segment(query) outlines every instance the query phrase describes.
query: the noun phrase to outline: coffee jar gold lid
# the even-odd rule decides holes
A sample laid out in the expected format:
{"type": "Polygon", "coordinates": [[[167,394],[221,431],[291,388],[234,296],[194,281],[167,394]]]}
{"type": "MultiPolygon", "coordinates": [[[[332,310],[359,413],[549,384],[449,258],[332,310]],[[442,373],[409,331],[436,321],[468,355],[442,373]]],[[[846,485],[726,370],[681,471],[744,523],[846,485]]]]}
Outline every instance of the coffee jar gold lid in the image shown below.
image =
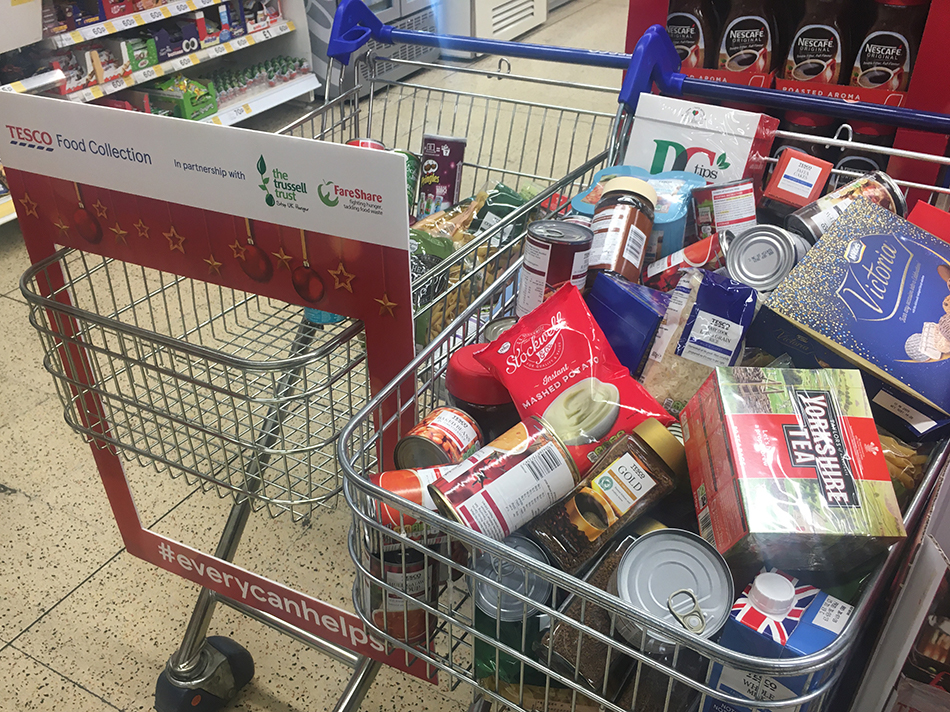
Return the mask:
{"type": "Polygon", "coordinates": [[[688,477],[687,465],[684,446],[655,418],[648,418],[633,429],[633,433],[643,440],[667,465],[677,478],[683,479],[688,477]]]}
{"type": "Polygon", "coordinates": [[[654,208],[657,204],[658,198],[656,191],[648,182],[634,177],[626,176],[620,176],[612,179],[603,184],[603,194],[605,195],[610,192],[619,191],[633,193],[647,200],[654,208]]]}

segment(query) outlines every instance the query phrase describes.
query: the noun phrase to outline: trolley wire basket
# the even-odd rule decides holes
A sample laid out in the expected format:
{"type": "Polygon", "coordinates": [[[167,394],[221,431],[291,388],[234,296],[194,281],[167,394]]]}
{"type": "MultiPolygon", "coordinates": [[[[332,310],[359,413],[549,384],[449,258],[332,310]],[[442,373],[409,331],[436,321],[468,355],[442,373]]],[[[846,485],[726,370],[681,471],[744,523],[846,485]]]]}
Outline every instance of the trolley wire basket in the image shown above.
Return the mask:
{"type": "MultiPolygon", "coordinates": [[[[334,448],[339,431],[370,398],[361,322],[347,319],[335,324],[312,324],[301,307],[66,248],[34,266],[22,277],[21,290],[31,307],[30,319],[43,341],[45,367],[54,377],[67,422],[88,440],[225,496],[248,498],[255,509],[302,519],[320,505],[332,506],[341,484],[334,448]]],[[[341,142],[360,135],[378,135],[394,146],[419,146],[423,132],[469,133],[462,196],[488,180],[507,180],[515,190],[533,184],[526,203],[460,246],[447,258],[412,282],[418,341],[424,343],[445,326],[520,255],[520,229],[529,217],[548,213],[547,199],[584,177],[603,160],[603,151],[592,157],[587,153],[606,145],[612,114],[584,109],[541,110],[521,101],[437,89],[420,83],[374,82],[368,101],[360,101],[357,86],[284,129],[283,133],[341,142]],[[465,124],[449,122],[466,104],[474,113],[465,124]],[[556,150],[569,129],[585,136],[556,150]]]]}
{"type": "MultiPolygon", "coordinates": [[[[516,279],[520,262],[516,262],[478,298],[342,431],[339,446],[345,497],[354,517],[348,546],[357,569],[353,595],[357,612],[379,637],[451,675],[456,685],[464,681],[501,706],[521,710],[678,710],[695,709],[703,695],[749,709],[750,701],[713,689],[708,680],[715,662],[736,670],[741,678],[757,685],[764,679],[781,685],[792,678],[804,678],[804,693],[760,697],[755,709],[825,710],[859,634],[900,563],[906,547],[896,544],[865,588],[846,627],[831,646],[803,658],[769,659],[737,653],[634,609],[606,591],[604,582],[578,579],[374,485],[367,476],[377,470],[376,451],[382,428],[398,426],[398,413],[374,426],[383,398],[404,396],[411,383],[414,400],[402,400],[400,410],[418,407],[419,418],[446,402],[444,384],[447,355],[462,345],[480,341],[484,320],[514,312],[510,288],[516,279]],[[673,642],[661,657],[645,652],[621,637],[618,627],[625,622],[673,642]],[[478,610],[473,601],[473,587],[489,591],[480,600],[498,601],[495,611],[478,610]],[[526,594],[539,580],[551,588],[550,601],[542,603],[526,594]],[[473,562],[488,556],[496,573],[505,572],[514,579],[495,578],[473,562]],[[424,571],[429,583],[418,585],[424,571]],[[519,612],[512,625],[511,607],[519,612]],[[398,527],[391,526],[395,510],[398,527]]],[[[933,454],[926,475],[904,517],[909,531],[914,531],[934,485],[945,466],[950,448],[946,443],[933,454]]]]}

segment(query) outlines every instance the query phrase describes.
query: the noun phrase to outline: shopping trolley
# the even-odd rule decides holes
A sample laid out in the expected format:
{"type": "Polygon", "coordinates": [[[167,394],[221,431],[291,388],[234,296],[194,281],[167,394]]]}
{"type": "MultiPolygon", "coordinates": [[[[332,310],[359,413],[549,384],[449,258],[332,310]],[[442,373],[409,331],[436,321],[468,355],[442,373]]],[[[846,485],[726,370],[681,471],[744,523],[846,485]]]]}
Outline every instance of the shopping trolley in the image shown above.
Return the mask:
{"type": "MultiPolygon", "coordinates": [[[[400,411],[418,409],[419,418],[448,402],[444,381],[448,355],[464,345],[480,342],[485,322],[513,313],[520,260],[500,265],[505,270],[380,393],[365,405],[339,436],[338,457],[343,470],[345,499],[354,514],[348,547],[357,571],[352,595],[358,615],[391,647],[409,652],[452,677],[454,685],[469,684],[482,704],[517,710],[613,710],[693,710],[714,699],[749,709],[750,701],[712,688],[709,683],[714,662],[731,668],[756,696],[755,709],[840,709],[833,701],[846,667],[863,642],[863,630],[889,588],[909,545],[895,545],[864,587],[851,618],[834,643],[818,653],[794,659],[769,659],[736,653],[630,607],[591,582],[573,577],[370,483],[368,475],[379,470],[380,423],[399,427],[395,416],[384,419],[379,406],[386,397],[398,398],[400,411]],[[645,653],[616,634],[618,618],[673,642],[672,651],[660,659],[645,653]],[[410,591],[402,575],[390,576],[386,572],[405,570],[431,571],[438,585],[410,591]],[[486,591],[480,601],[497,601],[490,625],[479,619],[472,592],[476,586],[486,591]],[[781,694],[784,679],[803,677],[805,692],[781,694]],[[528,589],[545,584],[552,591],[546,603],[530,598],[528,589]],[[425,616],[424,632],[409,629],[409,612],[425,616]],[[382,508],[402,512],[395,528],[379,515],[382,508]],[[502,600],[506,607],[505,626],[514,623],[516,632],[502,634],[502,600]],[[585,671],[590,660],[599,661],[600,676],[585,671]],[[473,563],[486,557],[494,568],[493,574],[473,563]],[[504,571],[515,584],[500,583],[504,571]]],[[[949,117],[699,82],[678,75],[678,59],[662,28],[651,28],[632,57],[617,117],[615,140],[602,167],[623,154],[637,93],[657,84],[664,91],[833,114],[942,132],[950,126],[949,117]]],[[[433,38],[380,26],[363,16],[351,33],[397,41],[435,43],[466,50],[487,50],[493,43],[463,38],[433,38]]],[[[915,532],[934,486],[949,466],[950,442],[934,449],[927,473],[905,513],[907,531],[915,532]]],[[[945,157],[869,146],[872,151],[945,166],[950,163],[945,157]]],[[[847,148],[849,134],[826,140],[783,131],[779,137],[847,148]]],[[[907,189],[927,189],[935,196],[947,196],[946,188],[897,181],[907,189]]],[[[530,46],[517,49],[529,57],[542,49],[530,46]]],[[[491,269],[492,255],[481,269],[491,269]]],[[[596,61],[615,61],[603,54],[596,61]]]]}
{"type": "MultiPolygon", "coordinates": [[[[333,506],[342,485],[334,451],[340,430],[372,397],[363,324],[271,298],[107,257],[73,246],[45,255],[26,233],[34,263],[21,280],[21,290],[30,306],[30,321],[41,337],[45,366],[54,379],[68,424],[89,442],[118,520],[138,521],[119,456],[234,500],[216,549],[182,568],[173,568],[171,549],[146,552],[123,533],[130,552],[193,580],[195,567],[216,571],[233,559],[250,516],[286,517],[305,522],[333,506]]],[[[500,181],[526,196],[526,202],[413,281],[411,287],[420,344],[440,333],[520,256],[519,230],[529,215],[546,215],[559,194],[589,179],[593,166],[603,161],[611,133],[614,89],[525,76],[504,61],[495,69],[414,64],[419,69],[486,84],[483,92],[436,89],[423,75],[411,81],[385,81],[377,75],[392,59],[381,54],[360,59],[363,83],[369,82],[369,99],[360,99],[366,87],[350,87],[284,129],[283,134],[335,142],[370,135],[390,146],[419,151],[423,133],[449,134],[467,138],[461,195],[471,194],[487,181],[500,181]],[[553,100],[548,104],[518,99],[526,86],[540,86],[553,100]],[[608,110],[595,109],[598,99],[608,110]]],[[[179,648],[171,657],[155,688],[158,710],[213,709],[226,703],[254,675],[251,655],[234,641],[207,634],[216,603],[223,603],[356,668],[337,709],[357,708],[380,664],[340,644],[249,598],[240,599],[203,587],[179,648]]],[[[306,614],[307,594],[246,574],[247,581],[265,587],[306,614]]],[[[252,250],[250,225],[236,249],[252,250]]],[[[399,654],[403,667],[412,667],[415,657],[399,654]]],[[[84,210],[79,185],[74,196],[84,210]]],[[[148,545],[162,547],[157,534],[148,545]]],[[[212,255],[209,270],[221,266],[212,255]]]]}

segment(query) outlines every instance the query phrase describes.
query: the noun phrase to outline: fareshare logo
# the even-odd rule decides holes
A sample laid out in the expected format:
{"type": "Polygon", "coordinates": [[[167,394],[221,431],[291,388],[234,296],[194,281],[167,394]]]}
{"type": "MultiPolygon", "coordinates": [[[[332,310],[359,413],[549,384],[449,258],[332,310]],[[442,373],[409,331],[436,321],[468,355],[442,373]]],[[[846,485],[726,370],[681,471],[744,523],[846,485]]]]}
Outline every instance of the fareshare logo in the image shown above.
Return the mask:
{"type": "Polygon", "coordinates": [[[673,141],[654,139],[656,147],[650,171],[655,174],[669,170],[680,171],[690,171],[710,181],[716,180],[719,176],[719,172],[728,169],[731,165],[728,161],[725,151],[718,155],[712,150],[700,147],[693,147],[687,148],[681,144],[673,141]]]}
{"type": "Polygon", "coordinates": [[[334,197],[333,194],[336,187],[334,182],[329,180],[318,186],[317,190],[319,199],[328,207],[334,207],[338,205],[339,201],[339,197],[334,197]]]}

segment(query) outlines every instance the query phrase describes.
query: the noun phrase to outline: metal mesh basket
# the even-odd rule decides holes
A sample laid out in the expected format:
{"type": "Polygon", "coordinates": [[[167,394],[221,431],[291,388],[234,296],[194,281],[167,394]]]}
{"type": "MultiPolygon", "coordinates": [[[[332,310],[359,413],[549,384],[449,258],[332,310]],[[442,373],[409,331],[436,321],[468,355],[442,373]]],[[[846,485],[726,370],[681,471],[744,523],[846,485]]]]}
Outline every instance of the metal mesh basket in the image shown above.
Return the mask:
{"type": "MultiPolygon", "coordinates": [[[[383,428],[399,428],[398,414],[373,426],[385,397],[403,395],[411,383],[419,418],[446,402],[444,379],[449,354],[461,345],[479,341],[485,320],[511,312],[519,262],[515,263],[462,313],[449,329],[433,341],[402,374],[361,411],[342,433],[339,448],[346,500],[355,515],[349,546],[357,571],[353,594],[357,612],[380,638],[478,690],[486,698],[510,709],[529,710],[651,710],[667,712],[700,708],[704,699],[725,701],[748,710],[750,702],[713,689],[709,679],[716,663],[730,667],[735,684],[759,697],[754,709],[827,710],[842,672],[902,556],[903,546],[893,546],[885,564],[871,577],[847,625],[832,645],[804,658],[768,659],[736,653],[636,610],[606,591],[605,581],[575,578],[372,484],[367,476],[377,469],[376,451],[383,428]],[[645,652],[642,639],[633,644],[619,633],[624,622],[672,641],[662,653],[645,652]],[[545,605],[524,594],[531,577],[550,586],[552,596],[545,605]],[[475,563],[486,556],[515,579],[502,583],[475,563]],[[484,586],[498,606],[486,611],[473,605],[474,586],[484,586]],[[383,506],[399,512],[397,532],[379,515],[383,506]],[[503,621],[500,608],[502,596],[519,614],[503,621]]],[[[947,460],[946,444],[936,454],[906,516],[908,531],[913,531],[931,491],[947,460]]],[[[415,406],[408,398],[400,403],[402,411],[415,406]]]]}

